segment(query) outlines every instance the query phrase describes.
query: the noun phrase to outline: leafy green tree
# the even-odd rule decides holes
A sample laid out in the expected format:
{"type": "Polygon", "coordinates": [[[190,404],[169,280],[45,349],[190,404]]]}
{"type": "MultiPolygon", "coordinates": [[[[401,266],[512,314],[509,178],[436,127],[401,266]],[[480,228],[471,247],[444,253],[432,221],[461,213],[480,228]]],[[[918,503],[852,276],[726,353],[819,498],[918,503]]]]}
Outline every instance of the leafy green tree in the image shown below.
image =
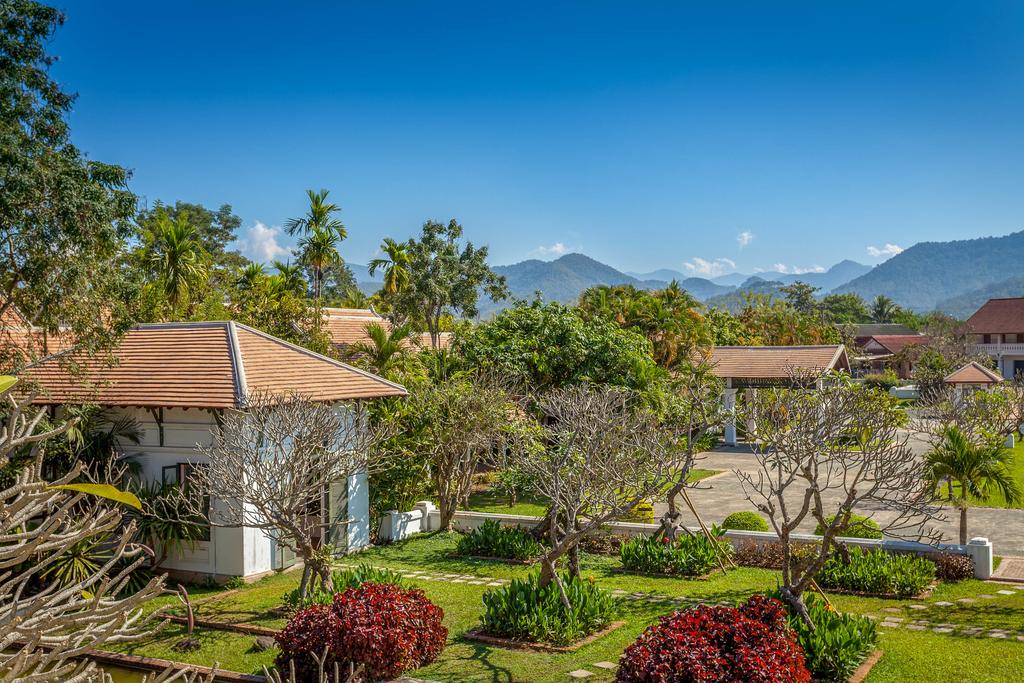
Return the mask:
{"type": "Polygon", "coordinates": [[[347,230],[341,220],[334,215],[341,212],[340,206],[327,200],[330,191],[322,189],[318,192],[307,190],[309,204],[306,214],[300,217],[289,219],[286,223],[286,229],[289,235],[307,235],[320,231],[336,233],[339,242],[347,238],[347,230]]]}
{"type": "Polygon", "coordinates": [[[306,289],[306,282],[300,265],[294,265],[289,262],[285,263],[278,261],[274,261],[273,266],[277,271],[282,286],[287,290],[296,294],[301,295],[305,293],[306,289]]]}
{"type": "Polygon", "coordinates": [[[761,295],[753,295],[748,297],[745,307],[739,317],[744,329],[742,344],[776,346],[797,345],[832,344],[842,343],[840,333],[834,325],[823,322],[817,314],[804,314],[786,302],[761,295]]]}
{"type": "Polygon", "coordinates": [[[368,272],[372,277],[378,269],[383,269],[384,273],[383,292],[387,295],[394,295],[405,289],[408,285],[410,280],[410,274],[409,270],[410,260],[406,244],[396,242],[391,238],[385,238],[380,248],[387,257],[375,258],[368,265],[368,272]]]}
{"type": "Polygon", "coordinates": [[[313,297],[319,307],[325,268],[341,260],[338,248],[338,235],[332,231],[319,229],[301,238],[299,245],[302,262],[311,269],[313,276],[313,297]]]}
{"type": "Polygon", "coordinates": [[[800,281],[796,281],[789,285],[781,287],[779,291],[783,294],[786,302],[798,312],[805,315],[812,315],[818,312],[819,307],[816,297],[816,293],[821,289],[800,281]]]}
{"type": "Polygon", "coordinates": [[[577,309],[560,304],[535,301],[531,304],[520,304],[504,310],[492,319],[456,335],[455,347],[471,366],[493,376],[502,378],[525,390],[541,393],[556,388],[584,382],[622,386],[642,390],[652,387],[665,373],[654,363],[650,341],[638,332],[620,327],[617,323],[602,317],[587,318],[577,309]]]}
{"type": "Polygon", "coordinates": [[[1022,492],[1012,473],[1013,452],[1005,446],[1000,438],[990,439],[974,442],[956,426],[947,426],[942,435],[942,441],[926,455],[927,478],[937,489],[942,482],[951,481],[956,485],[950,488],[952,500],[960,512],[959,544],[966,544],[968,535],[968,511],[971,501],[983,501],[990,493],[999,492],[1007,503],[1014,504],[1022,500],[1022,492]]]}
{"type": "Polygon", "coordinates": [[[828,294],[822,300],[820,305],[826,319],[836,325],[847,325],[871,322],[871,315],[862,297],[855,293],[845,293],[843,294],[828,294]]]}
{"type": "Polygon", "coordinates": [[[195,237],[209,256],[212,266],[229,273],[247,266],[249,261],[236,250],[228,250],[228,245],[236,239],[236,232],[241,225],[241,218],[235,215],[230,204],[223,204],[216,212],[199,204],[180,201],[176,201],[173,206],[156,201],[152,209],[142,209],[136,218],[136,222],[142,234],[151,229],[160,216],[167,216],[173,221],[181,220],[195,228],[195,237]]]}
{"type": "Polygon", "coordinates": [[[704,316],[712,337],[713,345],[718,346],[730,346],[739,345],[744,336],[744,329],[741,321],[727,310],[714,307],[705,311],[704,316]]]}
{"type": "Polygon", "coordinates": [[[419,239],[410,239],[406,244],[409,260],[409,285],[393,297],[393,310],[401,317],[423,327],[430,333],[433,347],[438,348],[443,319],[449,315],[459,315],[470,319],[478,314],[477,302],[482,291],[494,301],[506,298],[509,292],[504,278],[495,274],[487,264],[487,247],[476,248],[472,242],[461,243],[463,228],[453,218],[447,225],[432,221],[425,222],[419,239]]]}
{"type": "Polygon", "coordinates": [[[67,330],[83,347],[96,348],[109,343],[134,322],[139,289],[120,266],[137,201],[127,187],[129,173],[120,167],[86,159],[72,142],[67,118],[75,98],[50,77],[49,68],[55,60],[46,50],[64,17],[60,11],[28,0],[11,0],[0,4],[0,173],[0,239],[5,247],[0,252],[0,318],[18,311],[29,321],[56,336],[67,330]]]}
{"type": "Polygon", "coordinates": [[[695,350],[709,346],[712,341],[711,332],[698,310],[699,303],[678,286],[676,281],[664,289],[651,292],[640,290],[630,285],[596,286],[584,291],[580,296],[579,307],[586,317],[600,317],[612,320],[624,328],[637,330],[651,342],[654,361],[663,367],[672,367],[688,360],[695,350]]]}

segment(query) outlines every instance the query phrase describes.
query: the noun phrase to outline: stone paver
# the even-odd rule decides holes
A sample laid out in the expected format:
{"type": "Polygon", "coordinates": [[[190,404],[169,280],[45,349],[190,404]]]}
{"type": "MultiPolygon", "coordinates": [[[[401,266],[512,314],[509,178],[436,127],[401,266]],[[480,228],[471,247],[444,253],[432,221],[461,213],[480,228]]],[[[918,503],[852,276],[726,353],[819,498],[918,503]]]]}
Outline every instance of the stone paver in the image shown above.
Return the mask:
{"type": "Polygon", "coordinates": [[[598,662],[593,665],[594,667],[607,670],[613,670],[617,668],[617,664],[611,662],[605,661],[601,661],[603,662],[598,662]]]}
{"type": "Polygon", "coordinates": [[[951,606],[954,604],[952,602],[942,601],[938,601],[934,603],[934,606],[941,607],[946,607],[951,606]]]}
{"type": "Polygon", "coordinates": [[[575,679],[584,679],[590,677],[594,675],[594,673],[587,670],[580,669],[568,673],[568,677],[575,679]]]}

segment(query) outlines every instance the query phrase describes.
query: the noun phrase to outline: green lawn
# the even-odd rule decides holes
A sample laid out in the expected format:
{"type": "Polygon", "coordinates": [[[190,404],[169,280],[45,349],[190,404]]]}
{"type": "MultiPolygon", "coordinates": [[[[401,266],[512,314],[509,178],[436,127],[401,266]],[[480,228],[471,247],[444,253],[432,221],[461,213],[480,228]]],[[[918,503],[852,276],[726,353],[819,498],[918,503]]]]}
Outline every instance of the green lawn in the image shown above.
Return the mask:
{"type": "MultiPolygon", "coordinates": [[[[673,604],[622,601],[624,627],[573,653],[545,654],[506,650],[462,641],[460,635],[478,624],[483,593],[490,588],[481,585],[410,579],[445,610],[445,623],[450,632],[449,644],[439,661],[416,672],[416,677],[445,682],[476,681],[531,683],[565,683],[569,671],[582,668],[599,673],[592,665],[600,661],[616,661],[623,650],[657,617],[674,609],[673,604]]],[[[1024,642],[948,635],[900,629],[881,631],[880,648],[886,653],[867,683],[921,682],[1008,683],[1024,680],[1024,642]]],[[[832,598],[840,610],[904,619],[1024,630],[1024,593],[990,599],[976,598],[980,594],[995,594],[1001,585],[975,581],[940,585],[927,601],[928,610],[910,610],[915,601],[836,596],[832,598]],[[970,607],[955,601],[965,596],[977,599],[970,607]],[[943,608],[929,604],[942,600],[955,605],[943,608]],[[900,613],[882,612],[883,608],[898,608],[900,613]]],[[[615,573],[618,559],[584,554],[582,571],[606,588],[717,601],[740,601],[753,592],[775,588],[777,572],[743,568],[705,580],[646,578],[615,573]]],[[[495,562],[451,558],[458,535],[437,533],[366,551],[357,560],[380,566],[505,579],[526,574],[531,568],[495,562]]],[[[182,628],[173,624],[156,638],[118,648],[132,653],[190,662],[215,663],[226,669],[254,673],[273,660],[275,652],[252,653],[254,637],[200,630],[201,650],[184,655],[172,651],[171,645],[182,636],[182,628]]],[[[270,611],[281,604],[281,596],[297,584],[297,573],[272,576],[232,594],[201,604],[197,609],[198,617],[252,623],[278,628],[285,622],[270,611]]],[[[613,676],[602,673],[586,680],[607,683],[613,676]]],[[[198,590],[197,601],[207,596],[198,590]]]]}
{"type": "MultiPolygon", "coordinates": [[[[1018,441],[1013,450],[1014,457],[1011,468],[1014,479],[1023,492],[1024,490],[1024,441],[1018,441]]],[[[1002,494],[996,492],[981,500],[973,500],[971,505],[978,506],[983,506],[1007,508],[1024,508],[1024,500],[1011,505],[1006,502],[1002,494]]],[[[945,487],[941,487],[940,491],[940,495],[944,500],[946,497],[946,492],[945,487]]]]}
{"type": "MultiPolygon", "coordinates": [[[[519,500],[514,506],[509,506],[507,497],[499,494],[492,489],[474,493],[469,497],[468,511],[535,516],[543,516],[548,508],[546,499],[539,497],[526,497],[519,500]]],[[[689,472],[687,479],[691,484],[720,473],[720,470],[702,469],[694,469],[689,472]]]]}

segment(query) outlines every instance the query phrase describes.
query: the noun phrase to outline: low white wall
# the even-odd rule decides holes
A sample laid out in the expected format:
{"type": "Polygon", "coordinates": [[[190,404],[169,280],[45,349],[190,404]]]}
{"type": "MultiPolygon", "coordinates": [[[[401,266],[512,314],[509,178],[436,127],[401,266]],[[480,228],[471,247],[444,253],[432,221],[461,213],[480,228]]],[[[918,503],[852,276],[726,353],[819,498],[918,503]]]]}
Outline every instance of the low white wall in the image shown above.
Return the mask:
{"type": "MultiPolygon", "coordinates": [[[[931,545],[917,542],[892,539],[881,540],[845,538],[847,545],[862,548],[866,550],[881,549],[891,552],[920,553],[944,552],[971,556],[974,561],[974,574],[977,579],[988,579],[992,576],[993,546],[986,538],[973,538],[967,545],[951,544],[931,545]]],[[[399,541],[417,533],[440,530],[440,513],[430,501],[421,501],[409,512],[390,511],[383,516],[380,529],[381,540],[399,541]]],[[[495,520],[504,526],[533,527],[541,521],[539,517],[493,513],[457,511],[452,523],[455,530],[465,532],[475,529],[488,520],[495,520]]],[[[628,522],[613,522],[602,527],[600,533],[625,537],[653,534],[659,527],[655,524],[628,522]]],[[[727,530],[724,535],[736,549],[745,542],[768,543],[778,541],[778,536],[773,532],[727,530]]],[[[792,534],[795,541],[812,543],[820,541],[820,537],[812,534],[792,534]]],[[[699,529],[690,529],[696,533],[699,529]]]]}

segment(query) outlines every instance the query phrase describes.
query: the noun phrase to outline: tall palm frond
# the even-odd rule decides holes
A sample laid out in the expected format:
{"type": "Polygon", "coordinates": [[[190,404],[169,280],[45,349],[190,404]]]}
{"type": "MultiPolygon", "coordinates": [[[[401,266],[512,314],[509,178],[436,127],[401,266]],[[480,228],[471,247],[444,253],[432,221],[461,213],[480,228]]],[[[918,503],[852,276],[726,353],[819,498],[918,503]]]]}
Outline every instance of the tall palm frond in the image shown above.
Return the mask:
{"type": "Polygon", "coordinates": [[[289,219],[286,223],[287,232],[291,235],[298,233],[305,235],[319,231],[325,231],[335,233],[339,241],[347,238],[347,230],[341,221],[333,215],[341,211],[340,206],[327,200],[329,191],[323,188],[318,192],[307,190],[307,196],[309,200],[309,206],[305,215],[301,217],[289,219]]]}
{"type": "Polygon", "coordinates": [[[409,268],[410,264],[410,257],[407,251],[407,245],[396,241],[391,238],[385,238],[381,245],[381,249],[387,258],[374,258],[368,265],[368,272],[372,277],[378,269],[383,269],[384,273],[383,291],[387,294],[395,294],[403,290],[408,286],[411,275],[409,268]]]}

